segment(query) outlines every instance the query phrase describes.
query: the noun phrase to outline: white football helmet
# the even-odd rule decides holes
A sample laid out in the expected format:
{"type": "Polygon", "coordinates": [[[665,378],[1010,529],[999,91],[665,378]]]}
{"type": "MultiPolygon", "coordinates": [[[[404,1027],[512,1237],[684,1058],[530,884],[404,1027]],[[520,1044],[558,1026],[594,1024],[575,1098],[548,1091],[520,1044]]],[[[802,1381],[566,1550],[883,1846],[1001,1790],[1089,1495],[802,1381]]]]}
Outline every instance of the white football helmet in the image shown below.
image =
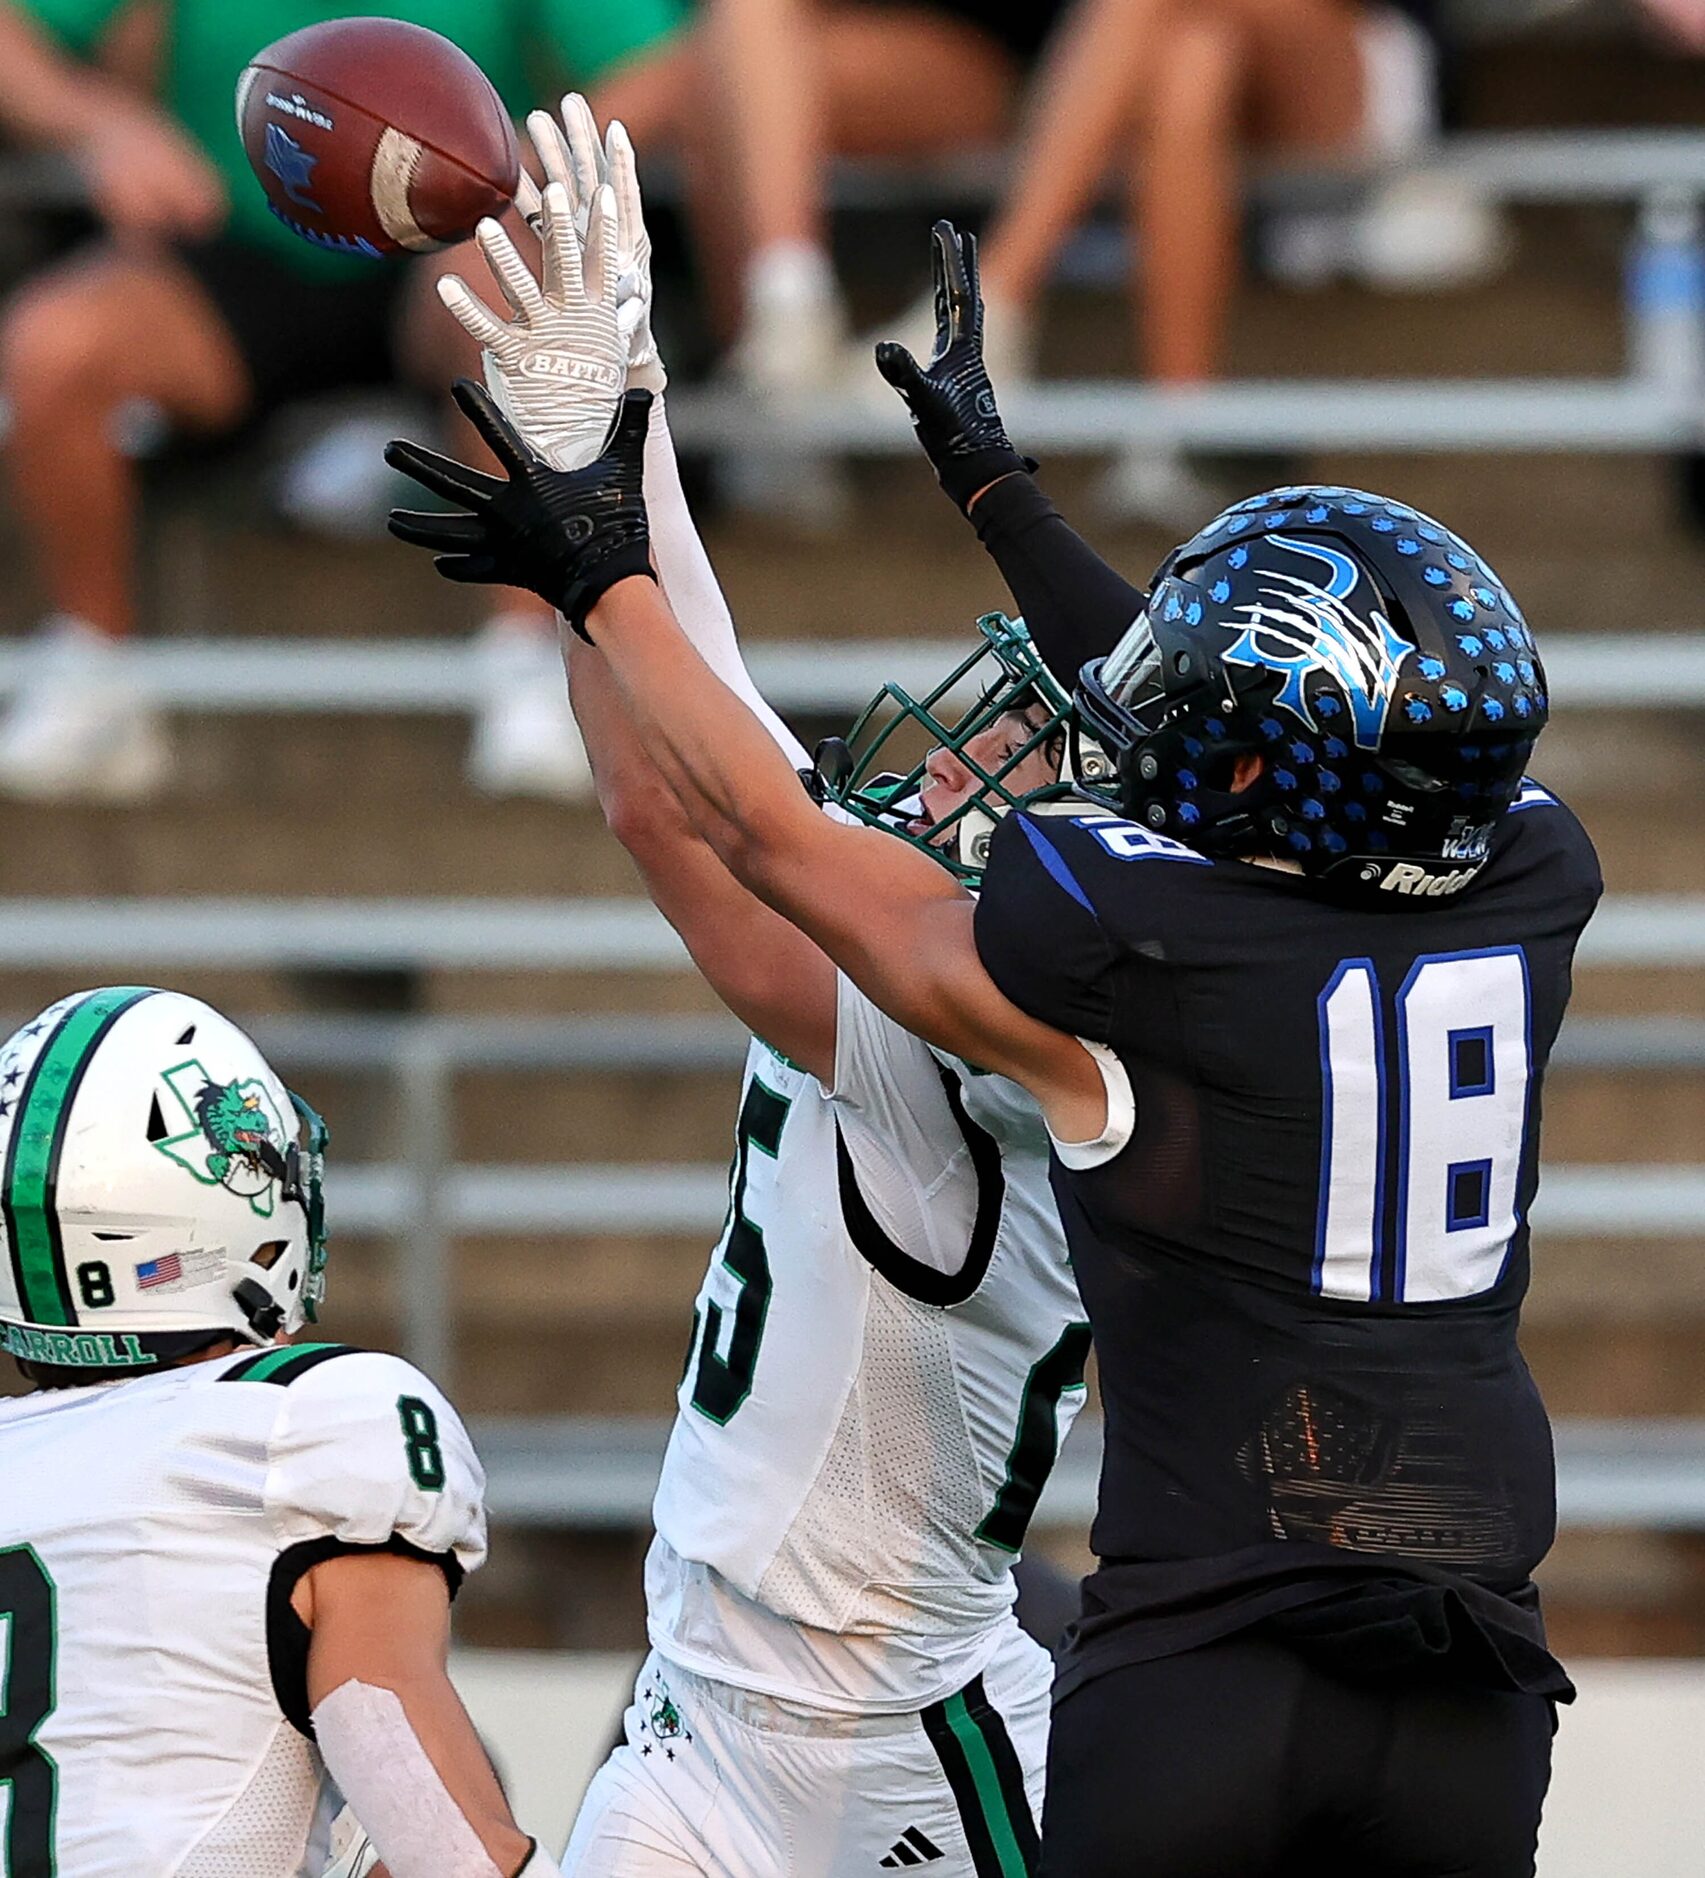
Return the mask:
{"type": "Polygon", "coordinates": [[[263,1346],[314,1318],[323,1289],[324,1245],[321,1182],[326,1129],[318,1116],[285,1088],[246,1034],[208,1005],[183,994],[141,987],[102,987],[60,999],[0,1047],[0,1347],[31,1364],[104,1371],[146,1368],[222,1331],[263,1346]]]}

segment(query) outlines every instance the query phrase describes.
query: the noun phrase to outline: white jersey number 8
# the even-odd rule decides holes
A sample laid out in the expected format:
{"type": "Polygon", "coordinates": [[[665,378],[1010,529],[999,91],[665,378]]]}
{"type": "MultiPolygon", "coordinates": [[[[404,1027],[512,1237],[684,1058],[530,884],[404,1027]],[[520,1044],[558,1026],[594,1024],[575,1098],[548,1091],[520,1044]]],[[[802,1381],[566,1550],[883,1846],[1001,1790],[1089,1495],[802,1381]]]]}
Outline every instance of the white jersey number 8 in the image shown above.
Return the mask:
{"type": "Polygon", "coordinates": [[[1476,1296],[1498,1283],[1518,1221],[1518,1188],[1526,1138],[1531,1079],[1530,1000],[1525,955],[1516,947],[1418,958],[1396,994],[1390,1040],[1374,966],[1366,958],[1342,962],[1318,998],[1323,1100],[1321,1166],[1313,1286],[1321,1295],[1365,1301],[1430,1302],[1476,1296]]]}

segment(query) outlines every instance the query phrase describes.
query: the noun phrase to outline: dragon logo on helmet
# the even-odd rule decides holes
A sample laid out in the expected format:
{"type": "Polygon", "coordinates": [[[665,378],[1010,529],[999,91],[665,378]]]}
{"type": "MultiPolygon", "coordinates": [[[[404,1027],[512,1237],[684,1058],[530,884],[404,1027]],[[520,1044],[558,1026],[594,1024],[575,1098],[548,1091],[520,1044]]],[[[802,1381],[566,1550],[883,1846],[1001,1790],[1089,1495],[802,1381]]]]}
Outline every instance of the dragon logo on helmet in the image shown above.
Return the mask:
{"type": "Polygon", "coordinates": [[[204,1185],[218,1185],[248,1200],[252,1210],[261,1217],[270,1217],[276,1204],[277,1176],[266,1160],[277,1166],[278,1152],[288,1137],[282,1118],[276,1115],[264,1084],[254,1079],[222,1083],[212,1079],[198,1059],[191,1059],[164,1072],[163,1079],[180,1106],[187,1125],[183,1131],[154,1141],[154,1146],[204,1185]],[[262,1148],[269,1143],[276,1153],[264,1158],[262,1148]]]}
{"type": "Polygon", "coordinates": [[[1337,681],[1350,706],[1355,744],[1368,750],[1377,747],[1391,704],[1403,659],[1417,648],[1394,629],[1380,607],[1370,607],[1365,620],[1347,604],[1361,576],[1354,558],[1321,544],[1275,534],[1265,537],[1269,544],[1323,564],[1328,574],[1325,583],[1280,569],[1261,569],[1262,595],[1234,609],[1248,622],[1239,638],[1222,656],[1226,664],[1282,671],[1286,681],[1276,700],[1311,729],[1318,728],[1304,682],[1313,672],[1325,672],[1337,681]]]}

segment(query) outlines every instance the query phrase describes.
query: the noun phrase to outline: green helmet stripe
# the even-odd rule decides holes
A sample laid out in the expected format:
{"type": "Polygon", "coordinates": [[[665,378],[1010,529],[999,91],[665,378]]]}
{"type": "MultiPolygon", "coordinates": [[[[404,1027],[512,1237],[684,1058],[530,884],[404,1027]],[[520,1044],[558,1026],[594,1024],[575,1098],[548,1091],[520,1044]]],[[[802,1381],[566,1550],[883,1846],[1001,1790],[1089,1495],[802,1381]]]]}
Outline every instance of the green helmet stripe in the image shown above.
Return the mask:
{"type": "Polygon", "coordinates": [[[36,1325],[74,1326],[78,1321],[64,1261],[56,1191],[59,1163],[67,1121],[89,1059],[119,1015],[154,992],[149,988],[109,987],[89,994],[62,1016],[38,1054],[22,1090],[0,1181],[0,1207],[6,1227],[11,1265],[23,1318],[36,1325]]]}

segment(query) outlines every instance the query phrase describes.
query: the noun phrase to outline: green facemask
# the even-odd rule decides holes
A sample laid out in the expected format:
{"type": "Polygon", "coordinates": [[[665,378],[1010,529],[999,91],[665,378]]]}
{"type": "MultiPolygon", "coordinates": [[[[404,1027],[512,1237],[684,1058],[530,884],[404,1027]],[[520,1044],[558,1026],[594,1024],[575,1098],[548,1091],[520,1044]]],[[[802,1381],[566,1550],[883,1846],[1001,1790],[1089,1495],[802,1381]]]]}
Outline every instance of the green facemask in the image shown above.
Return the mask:
{"type": "Polygon", "coordinates": [[[816,756],[814,791],[861,821],[899,836],[974,886],[980,880],[996,821],[1010,809],[1077,793],[1070,761],[1079,751],[1072,700],[1043,665],[1023,624],[996,612],[978,620],[979,643],[958,666],[920,698],[890,682],[861,713],[846,739],[825,739],[816,756]],[[978,782],[968,798],[925,829],[919,825],[928,754],[947,750],[978,782]],[[1024,735],[991,768],[968,748],[1012,711],[1025,714],[1024,735]],[[1014,785],[1012,778],[1040,752],[1049,756],[1050,782],[1014,785]]]}

